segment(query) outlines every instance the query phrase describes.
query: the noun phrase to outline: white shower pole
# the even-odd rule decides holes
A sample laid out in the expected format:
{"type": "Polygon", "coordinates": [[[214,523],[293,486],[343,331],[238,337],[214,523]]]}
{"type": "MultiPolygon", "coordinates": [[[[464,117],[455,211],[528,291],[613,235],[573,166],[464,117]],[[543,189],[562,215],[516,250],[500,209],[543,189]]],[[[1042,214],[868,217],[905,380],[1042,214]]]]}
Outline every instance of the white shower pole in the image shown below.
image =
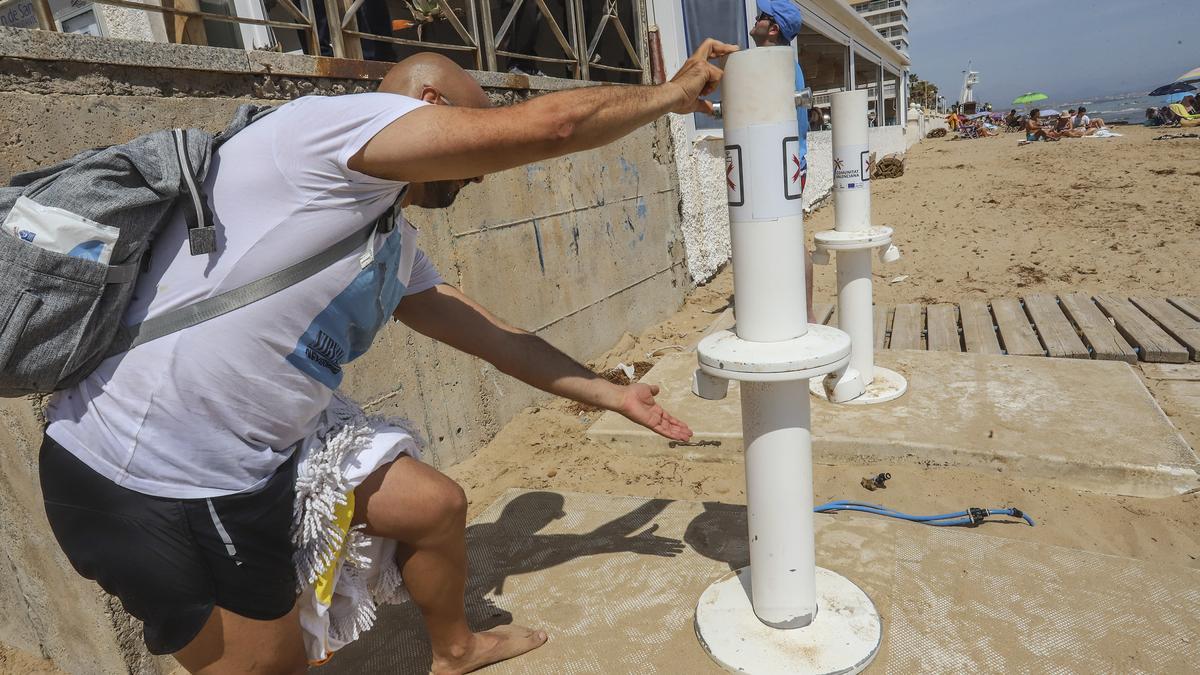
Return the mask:
{"type": "Polygon", "coordinates": [[[816,233],[814,262],[827,263],[830,251],[837,251],[838,325],[851,337],[852,351],[848,369],[829,374],[821,384],[813,383],[812,390],[834,402],[874,403],[893,399],[903,394],[907,387],[906,379],[891,370],[875,367],[872,276],[872,250],[878,248],[882,259],[888,263],[899,258],[899,251],[892,243],[892,228],[871,225],[870,157],[866,90],[832,93],[833,151],[835,230],[816,233]]]}
{"type": "Polygon", "coordinates": [[[850,337],[836,328],[809,324],[805,311],[804,238],[794,80],[795,54],[789,46],[740,51],[727,58],[722,95],[735,296],[736,329],[717,332],[700,341],[694,391],[703,398],[723,398],[730,380],[740,381],[747,490],[750,565],[711,585],[697,607],[697,631],[712,657],[727,667],[746,672],[858,672],[873,658],[879,642],[879,619],[870,600],[851,581],[816,567],[813,513],[812,446],[808,379],[845,369],[850,359],[850,337]]]}

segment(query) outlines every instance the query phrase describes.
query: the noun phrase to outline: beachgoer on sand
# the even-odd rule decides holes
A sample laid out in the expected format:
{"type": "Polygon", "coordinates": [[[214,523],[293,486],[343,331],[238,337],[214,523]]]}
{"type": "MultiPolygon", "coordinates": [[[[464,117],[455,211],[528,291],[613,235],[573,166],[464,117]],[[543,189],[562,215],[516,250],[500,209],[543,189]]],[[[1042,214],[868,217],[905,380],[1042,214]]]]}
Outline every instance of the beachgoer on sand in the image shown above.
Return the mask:
{"type": "Polygon", "coordinates": [[[1053,127],[1053,131],[1060,138],[1066,137],[1071,138],[1078,138],[1084,135],[1082,131],[1073,131],[1071,127],[1071,117],[1069,112],[1063,110],[1055,120],[1053,127]]]}
{"type": "MultiPolygon", "coordinates": [[[[759,13],[749,34],[757,47],[774,46],[788,46],[800,31],[803,19],[799,7],[789,0],[756,0],[759,13]]],[[[799,142],[801,194],[807,179],[807,136],[809,129],[808,110],[797,107],[798,136],[799,142]]],[[[814,316],[813,301],[813,265],[810,251],[805,251],[806,300],[808,317],[814,316]]],[[[795,91],[802,91],[806,86],[802,68],[797,60],[795,64],[795,91]]]]}
{"type": "Polygon", "coordinates": [[[1105,121],[1101,118],[1090,118],[1087,114],[1087,109],[1084,107],[1080,107],[1074,116],[1073,114],[1071,124],[1073,129],[1081,129],[1085,130],[1102,128],[1106,126],[1105,121]]]}
{"type": "MultiPolygon", "coordinates": [[[[531,333],[511,327],[447,283],[417,246],[417,231],[403,216],[403,207],[446,208],[465,187],[494,172],[607,144],[668,113],[712,112],[702,97],[717,88],[722,72],[709,62],[738,48],[709,39],[662,85],[591,87],[549,94],[497,109],[473,78],[444,56],[420,53],[394,66],[375,93],[297,98],[249,126],[215,151],[204,190],[224,238],[215,256],[189,256],[182,213],[154,242],[150,268],[141,276],[125,322],[138,322],[303,260],[394,209],[395,217],[363,247],[321,272],[268,298],[106,360],[80,384],[54,396],[40,458],[40,472],[47,516],[58,542],[77,571],[117,597],[143,623],[145,644],[153,654],[172,654],[188,671],[302,673],[309,666],[298,589],[292,522],[311,527],[310,515],[293,512],[298,493],[316,498],[311,462],[325,454],[372,450],[392,458],[354,487],[351,506],[334,515],[369,536],[393,542],[395,570],[429,628],[434,672],[463,673],[525,652],[547,641],[544,632],[512,626],[474,633],[465,621],[465,493],[454,481],[414,458],[418,442],[402,425],[369,420],[336,393],[347,364],[363,354],[389,319],[495,365],[498,370],[545,391],[620,413],[669,439],[687,440],[692,431],[656,403],[657,386],[611,384],[531,333]]],[[[307,551],[311,564],[332,551],[307,551]]]]}
{"type": "Polygon", "coordinates": [[[1181,102],[1172,104],[1169,107],[1170,111],[1174,116],[1181,127],[1187,128],[1200,126],[1200,113],[1195,113],[1191,112],[1197,105],[1197,101],[1196,97],[1190,95],[1183,98],[1181,102]]]}
{"type": "Polygon", "coordinates": [[[1057,141],[1059,138],[1055,132],[1046,130],[1041,126],[1040,117],[1040,110],[1035,108],[1030,111],[1029,116],[1025,123],[1026,142],[1034,142],[1039,140],[1048,141],[1057,141]]]}

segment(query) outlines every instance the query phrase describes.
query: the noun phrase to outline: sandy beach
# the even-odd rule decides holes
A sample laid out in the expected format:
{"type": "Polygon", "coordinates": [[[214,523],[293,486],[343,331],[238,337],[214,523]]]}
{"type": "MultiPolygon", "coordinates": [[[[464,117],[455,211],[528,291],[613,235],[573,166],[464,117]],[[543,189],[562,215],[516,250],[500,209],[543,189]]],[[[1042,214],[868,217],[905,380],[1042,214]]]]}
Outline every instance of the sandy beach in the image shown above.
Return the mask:
{"type": "MultiPolygon", "coordinates": [[[[903,256],[898,263],[875,266],[875,301],[882,304],[947,302],[1069,290],[1160,294],[1200,288],[1200,269],[1193,263],[1200,217],[1193,207],[1200,188],[1200,165],[1197,139],[1151,140],[1158,135],[1182,133],[1177,129],[1113,126],[1120,138],[1080,138],[1018,146],[1020,133],[968,140],[926,139],[909,150],[904,177],[874,181],[872,190],[873,222],[893,227],[903,256]],[[888,284],[897,276],[908,276],[900,283],[888,284]]],[[[834,267],[818,266],[815,273],[817,298],[836,294],[834,267]]],[[[825,206],[806,220],[807,233],[833,228],[833,210],[825,206]]]]}
{"type": "MultiPolygon", "coordinates": [[[[1200,184],[1196,140],[1152,141],[1162,130],[1119,128],[1122,138],[1071,140],[1018,147],[1016,135],[970,141],[930,140],[911,149],[904,177],[876,182],[873,196],[876,221],[894,226],[905,258],[883,270],[876,266],[877,302],[928,302],[1021,295],[1029,292],[1079,290],[1168,293],[1197,286],[1200,275],[1191,259],[1200,218],[1185,211],[1200,184]],[[885,280],[907,274],[903,283],[889,284],[885,280]]],[[[894,474],[885,503],[902,511],[930,513],[963,508],[970,501],[1017,505],[1038,517],[1038,528],[992,527],[987,534],[1200,569],[1200,493],[1161,499],[1143,499],[1085,492],[1009,474],[924,466],[917,457],[911,464],[815,466],[816,501],[841,497],[866,498],[858,479],[884,470],[894,474]]],[[[473,518],[509,488],[573,491],[745,504],[744,465],[634,456],[583,436],[598,414],[558,400],[526,410],[476,455],[447,471],[467,489],[473,518]]],[[[709,324],[726,308],[732,292],[732,275],[727,268],[710,283],[695,290],[679,314],[638,336],[629,336],[592,366],[608,369],[620,362],[655,361],[654,354],[692,347],[709,324]]],[[[818,299],[832,295],[834,267],[817,267],[818,299]]],[[[1194,448],[1200,436],[1194,416],[1171,417],[1194,448]]],[[[832,227],[832,209],[825,205],[805,222],[810,231],[832,227]]]]}
{"type": "MultiPolygon", "coordinates": [[[[1123,138],[1066,140],[1018,147],[1016,134],[967,141],[927,140],[909,151],[904,177],[874,182],[873,209],[878,223],[892,225],[904,255],[897,264],[875,266],[876,303],[939,302],[1075,290],[1168,294],[1200,286],[1200,269],[1192,262],[1200,216],[1186,212],[1200,184],[1196,139],[1150,140],[1170,130],[1115,126],[1123,138]],[[888,280],[904,275],[904,282],[888,284],[888,280]]],[[[583,490],[609,493],[744,502],[742,467],[630,457],[582,436],[596,416],[564,401],[527,409],[474,457],[448,470],[466,486],[475,513],[509,487],[583,490]]],[[[1143,504],[1134,510],[1152,509],[1155,524],[1142,523],[1128,505],[1140,501],[1032,485],[1009,477],[916,466],[904,468],[918,478],[887,494],[901,506],[926,510],[959,504],[963,496],[982,490],[1001,501],[1023,495],[1046,510],[1088,505],[1057,530],[1053,520],[1035,531],[1012,530],[1014,537],[1027,534],[1086,549],[1200,566],[1200,536],[1193,531],[1200,522],[1200,503],[1195,495],[1143,504]],[[1161,527],[1173,532],[1164,543],[1161,527]]],[[[711,282],[694,290],[678,314],[638,336],[630,336],[589,365],[606,370],[620,362],[654,362],[656,354],[691,348],[732,299],[732,273],[727,267],[711,282]]],[[[818,467],[817,499],[842,494],[872,467],[818,467]]],[[[835,269],[831,266],[816,266],[817,301],[833,301],[835,269]]],[[[833,211],[828,202],[805,220],[808,233],[833,226],[833,211]]],[[[1195,446],[1194,419],[1173,418],[1195,446]]]]}

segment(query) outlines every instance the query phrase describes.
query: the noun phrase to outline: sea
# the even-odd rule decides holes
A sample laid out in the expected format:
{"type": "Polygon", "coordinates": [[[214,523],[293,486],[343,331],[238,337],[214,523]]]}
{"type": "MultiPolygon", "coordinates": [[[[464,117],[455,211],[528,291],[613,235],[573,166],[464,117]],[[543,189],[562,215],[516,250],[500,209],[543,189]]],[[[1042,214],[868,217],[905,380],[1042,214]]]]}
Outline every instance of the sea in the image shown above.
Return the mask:
{"type": "Polygon", "coordinates": [[[1142,94],[1127,94],[1123,95],[1057,102],[1052,105],[1042,105],[1043,108],[1051,108],[1059,110],[1067,110],[1081,106],[1087,107],[1087,115],[1092,118],[1103,118],[1106,123],[1119,122],[1126,122],[1134,124],[1141,124],[1145,119],[1145,110],[1150,107],[1158,108],[1166,104],[1162,97],[1149,97],[1142,94]]]}

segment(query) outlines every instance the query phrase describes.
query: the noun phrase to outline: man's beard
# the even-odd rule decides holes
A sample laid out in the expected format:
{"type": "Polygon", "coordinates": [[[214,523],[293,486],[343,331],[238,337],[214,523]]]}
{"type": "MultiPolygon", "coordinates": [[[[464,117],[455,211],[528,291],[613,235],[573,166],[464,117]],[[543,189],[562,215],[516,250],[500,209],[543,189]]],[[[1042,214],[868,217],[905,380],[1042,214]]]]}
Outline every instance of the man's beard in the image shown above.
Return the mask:
{"type": "Polygon", "coordinates": [[[432,181],[424,184],[423,192],[420,201],[415,204],[421,207],[430,209],[445,208],[453,204],[462,188],[461,184],[457,181],[432,181]]]}

